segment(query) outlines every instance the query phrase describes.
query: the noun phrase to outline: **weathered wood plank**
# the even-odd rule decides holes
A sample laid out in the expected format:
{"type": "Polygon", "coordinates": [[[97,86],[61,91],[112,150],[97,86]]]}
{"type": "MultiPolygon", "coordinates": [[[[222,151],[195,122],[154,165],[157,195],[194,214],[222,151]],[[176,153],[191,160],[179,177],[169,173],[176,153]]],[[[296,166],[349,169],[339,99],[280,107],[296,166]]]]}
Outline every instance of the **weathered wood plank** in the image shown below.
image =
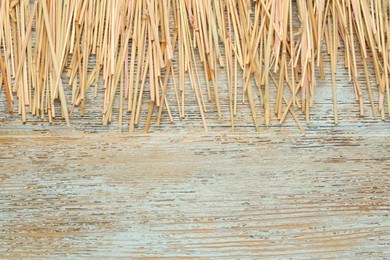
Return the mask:
{"type": "MultiPolygon", "coordinates": [[[[175,123],[170,125],[168,116],[164,111],[161,126],[155,125],[157,110],[153,113],[150,135],[141,135],[146,120],[147,102],[135,135],[118,134],[119,100],[114,99],[113,124],[102,127],[102,102],[104,90],[100,84],[97,99],[90,92],[86,97],[85,115],[81,117],[78,108],[71,118],[71,127],[67,129],[58,112],[51,125],[45,120],[27,115],[27,124],[22,126],[19,115],[9,116],[4,90],[0,95],[0,258],[98,258],[160,256],[175,258],[191,256],[241,258],[335,258],[386,259],[390,253],[390,147],[388,141],[390,130],[388,123],[373,118],[366,88],[362,85],[366,116],[359,117],[359,104],[354,99],[354,91],[343,64],[339,64],[336,80],[340,126],[334,126],[329,56],[324,56],[326,80],[318,82],[309,125],[304,124],[305,134],[300,134],[290,114],[282,127],[272,114],[270,127],[264,127],[264,112],[259,99],[255,97],[255,108],[259,115],[260,133],[255,133],[249,105],[239,103],[235,123],[237,133],[231,134],[226,77],[218,77],[222,117],[218,120],[215,104],[208,101],[206,117],[210,133],[204,133],[195,97],[188,92],[186,104],[186,118],[180,121],[176,107],[172,106],[172,113],[175,123]]],[[[127,133],[130,114],[124,114],[123,131],[127,133]]],[[[301,121],[305,122],[305,116],[299,109],[293,108],[301,121]]],[[[364,71],[359,66],[359,82],[365,82],[364,71]]],[[[173,87],[170,81],[168,97],[173,98],[173,87]]],[[[270,96],[275,100],[276,88],[272,85],[270,96]]],[[[239,74],[239,96],[243,84],[239,74]]],[[[71,91],[66,90],[66,98],[70,101],[71,91]]],[[[378,96],[374,90],[374,98],[377,106],[378,96]]],[[[17,112],[17,101],[13,103],[17,112]]],[[[65,75],[63,83],[68,84],[65,75]]]]}
{"type": "Polygon", "coordinates": [[[338,130],[318,130],[301,135],[294,130],[279,133],[239,134],[218,133],[200,134],[185,132],[130,136],[111,133],[92,134],[66,131],[32,132],[2,132],[0,137],[0,255],[5,258],[99,257],[104,258],[120,257],[165,256],[172,258],[191,256],[238,258],[242,257],[293,258],[386,258],[390,253],[390,147],[386,141],[389,132],[385,124],[366,124],[361,127],[338,130]]]}

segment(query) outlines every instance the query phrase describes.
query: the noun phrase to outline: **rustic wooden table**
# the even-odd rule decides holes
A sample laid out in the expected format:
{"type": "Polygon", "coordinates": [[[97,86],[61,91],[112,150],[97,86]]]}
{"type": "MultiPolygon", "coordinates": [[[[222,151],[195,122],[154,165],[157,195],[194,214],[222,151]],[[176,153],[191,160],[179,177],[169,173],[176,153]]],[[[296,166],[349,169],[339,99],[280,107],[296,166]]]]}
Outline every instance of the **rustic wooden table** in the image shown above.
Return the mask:
{"type": "MultiPolygon", "coordinates": [[[[169,124],[165,113],[161,127],[157,127],[153,116],[150,134],[142,134],[147,110],[146,102],[140,125],[133,136],[127,133],[128,114],[124,116],[123,134],[117,131],[118,100],[115,101],[113,123],[109,126],[101,126],[101,106],[103,89],[96,100],[87,96],[85,116],[81,117],[77,108],[71,120],[71,128],[66,128],[63,120],[57,117],[50,126],[45,120],[29,117],[26,125],[21,125],[19,115],[8,116],[4,91],[0,93],[0,258],[70,258],[161,257],[177,258],[191,256],[210,258],[222,257],[235,258],[335,258],[384,259],[390,256],[390,123],[373,117],[365,88],[362,84],[366,117],[359,117],[359,106],[354,99],[353,87],[349,84],[345,70],[339,70],[337,85],[340,126],[333,125],[333,108],[329,67],[326,66],[327,80],[318,82],[309,125],[303,124],[306,132],[300,133],[290,115],[283,126],[279,126],[274,118],[269,129],[261,125],[259,133],[255,133],[248,104],[240,104],[236,120],[236,133],[230,133],[229,106],[222,106],[222,119],[216,119],[215,105],[208,104],[209,111],[206,116],[210,132],[204,134],[194,96],[188,90],[185,121],[179,123],[177,109],[171,108],[176,124],[169,124]]],[[[221,103],[227,103],[225,84],[221,78],[221,103]]],[[[260,123],[264,120],[260,103],[256,100],[260,123]]],[[[299,110],[295,109],[302,123],[306,117],[299,110]]],[[[364,82],[363,72],[359,81],[364,82]]],[[[376,90],[373,97],[378,100],[376,90]]]]}
{"type": "Polygon", "coordinates": [[[390,147],[388,143],[389,132],[387,123],[368,124],[318,129],[301,134],[295,129],[266,129],[259,133],[195,132],[179,131],[163,133],[128,135],[115,132],[84,133],[79,130],[66,130],[36,131],[29,129],[16,131],[4,126],[0,136],[0,255],[4,258],[96,258],[162,256],[176,258],[189,256],[238,258],[247,257],[284,258],[341,258],[386,259],[390,254],[390,147]]]}

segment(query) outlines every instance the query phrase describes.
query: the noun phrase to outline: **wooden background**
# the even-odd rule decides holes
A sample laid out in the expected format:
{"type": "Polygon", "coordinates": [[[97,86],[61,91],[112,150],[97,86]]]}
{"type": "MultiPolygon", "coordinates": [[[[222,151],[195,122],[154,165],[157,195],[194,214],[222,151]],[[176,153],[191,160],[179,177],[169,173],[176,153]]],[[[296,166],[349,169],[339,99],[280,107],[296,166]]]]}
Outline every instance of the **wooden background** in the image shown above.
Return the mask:
{"type": "Polygon", "coordinates": [[[174,258],[189,256],[210,257],[322,258],[386,259],[390,253],[390,176],[390,148],[387,142],[389,131],[381,124],[349,128],[343,127],[297,135],[295,130],[246,134],[180,132],[130,136],[113,133],[83,133],[79,131],[2,131],[0,139],[0,255],[5,258],[92,258],[163,256],[174,258]]]}
{"type": "MultiPolygon", "coordinates": [[[[147,108],[147,93],[140,124],[133,135],[127,134],[129,114],[124,115],[123,133],[118,131],[118,99],[115,104],[113,124],[102,127],[101,112],[102,88],[97,99],[87,98],[85,116],[81,117],[76,110],[69,129],[58,116],[51,125],[44,119],[29,117],[26,125],[22,125],[18,115],[8,116],[4,88],[0,94],[0,258],[97,258],[161,256],[176,258],[191,256],[210,258],[220,257],[237,258],[332,258],[384,259],[390,257],[390,148],[389,144],[390,126],[388,122],[373,118],[364,81],[364,73],[360,73],[365,100],[366,117],[360,117],[352,86],[348,81],[345,69],[339,63],[338,90],[340,125],[333,125],[332,97],[329,70],[326,65],[327,80],[318,82],[310,124],[304,123],[304,114],[295,109],[306,131],[300,134],[290,114],[282,127],[273,118],[271,127],[260,126],[260,132],[255,132],[248,104],[240,104],[236,121],[237,133],[231,133],[228,105],[222,106],[223,117],[217,120],[214,103],[208,103],[207,120],[210,132],[204,133],[195,99],[189,90],[185,120],[179,121],[177,110],[172,109],[175,123],[170,124],[165,113],[161,126],[155,126],[155,112],[149,134],[143,134],[147,108]]],[[[226,103],[226,80],[220,76],[221,100],[226,103]]],[[[261,123],[264,119],[258,99],[256,105],[261,123]]]]}

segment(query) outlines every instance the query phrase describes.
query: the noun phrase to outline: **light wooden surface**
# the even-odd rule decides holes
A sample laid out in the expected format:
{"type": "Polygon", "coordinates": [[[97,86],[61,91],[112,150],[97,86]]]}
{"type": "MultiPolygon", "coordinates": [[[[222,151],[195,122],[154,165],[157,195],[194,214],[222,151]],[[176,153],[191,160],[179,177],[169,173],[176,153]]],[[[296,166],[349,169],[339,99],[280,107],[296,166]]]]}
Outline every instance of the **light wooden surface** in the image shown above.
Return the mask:
{"type": "MultiPolygon", "coordinates": [[[[156,110],[153,115],[150,135],[142,134],[147,112],[147,93],[140,123],[135,135],[127,134],[129,114],[124,115],[123,133],[118,132],[118,120],[119,100],[115,99],[113,121],[110,126],[102,126],[101,103],[104,90],[100,87],[97,99],[87,95],[85,116],[81,117],[77,108],[71,119],[71,127],[67,128],[57,108],[57,116],[50,125],[47,120],[28,116],[27,125],[22,125],[18,115],[8,116],[4,90],[0,95],[0,258],[63,258],[166,257],[174,259],[190,256],[209,258],[254,258],[385,259],[390,257],[390,123],[373,118],[362,70],[359,66],[359,80],[362,85],[366,117],[359,117],[359,106],[354,99],[354,91],[343,65],[339,64],[337,87],[340,126],[334,126],[329,57],[324,56],[327,79],[318,82],[309,124],[304,124],[305,116],[299,109],[294,108],[306,131],[300,134],[290,114],[282,127],[274,117],[269,128],[264,127],[263,111],[258,98],[255,103],[261,125],[260,132],[255,133],[248,104],[240,104],[235,122],[237,133],[231,133],[226,83],[223,75],[219,78],[222,118],[217,119],[214,103],[207,103],[206,119],[211,133],[204,133],[195,99],[189,88],[187,97],[186,117],[182,122],[178,118],[177,108],[171,107],[175,123],[170,125],[164,112],[161,127],[155,124],[156,110]]],[[[378,99],[374,77],[372,79],[376,104],[378,99]]],[[[173,97],[171,84],[169,97],[173,97]]],[[[70,101],[70,90],[66,97],[70,101]]]]}
{"type": "Polygon", "coordinates": [[[132,136],[115,132],[95,133],[82,133],[78,130],[36,131],[16,131],[2,130],[0,137],[0,255],[4,258],[96,258],[162,256],[176,258],[188,256],[242,258],[333,258],[384,259],[390,256],[390,147],[388,143],[389,130],[386,123],[362,124],[357,127],[336,127],[311,131],[302,134],[290,129],[279,130],[271,129],[256,133],[223,133],[179,132],[132,136]]]}
{"type": "MultiPolygon", "coordinates": [[[[167,257],[173,259],[190,256],[209,258],[252,258],[387,259],[390,253],[390,169],[389,122],[373,118],[365,91],[366,117],[360,117],[352,86],[346,84],[346,74],[338,73],[338,84],[340,126],[334,126],[330,81],[319,81],[315,103],[311,111],[311,123],[304,124],[305,133],[300,133],[291,117],[280,127],[274,118],[271,127],[267,128],[262,124],[258,133],[254,131],[248,104],[241,104],[236,120],[237,133],[231,133],[228,107],[223,107],[223,117],[217,120],[213,104],[208,104],[210,110],[207,115],[210,133],[204,133],[194,100],[189,99],[186,118],[180,123],[174,110],[175,124],[169,124],[165,113],[161,127],[156,126],[154,116],[149,135],[142,135],[146,114],[142,114],[141,122],[134,135],[127,134],[127,126],[123,125],[123,133],[118,132],[117,118],[107,127],[101,126],[101,108],[94,106],[94,99],[87,100],[86,116],[82,117],[75,113],[68,129],[62,119],[56,118],[51,125],[41,119],[29,116],[27,125],[21,125],[19,115],[7,115],[4,91],[0,96],[0,258],[62,258],[167,257]]],[[[303,124],[305,114],[295,109],[303,124]]],[[[260,105],[258,101],[259,121],[263,121],[260,105]]],[[[125,114],[124,122],[128,122],[129,115],[125,114]]]]}

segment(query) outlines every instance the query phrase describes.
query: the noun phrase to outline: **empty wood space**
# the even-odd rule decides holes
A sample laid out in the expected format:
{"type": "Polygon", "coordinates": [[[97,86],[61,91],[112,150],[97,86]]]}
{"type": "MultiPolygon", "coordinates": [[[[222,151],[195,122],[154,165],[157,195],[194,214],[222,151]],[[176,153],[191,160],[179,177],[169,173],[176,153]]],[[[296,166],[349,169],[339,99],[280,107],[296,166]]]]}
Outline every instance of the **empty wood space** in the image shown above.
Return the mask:
{"type": "Polygon", "coordinates": [[[317,128],[301,134],[294,128],[265,129],[258,133],[203,132],[178,130],[168,133],[128,135],[112,131],[94,133],[77,130],[60,130],[42,131],[13,127],[11,131],[4,127],[0,135],[0,255],[4,258],[65,258],[162,257],[177,258],[190,256],[210,258],[220,257],[237,258],[246,257],[283,258],[334,258],[385,259],[390,253],[390,204],[390,148],[388,143],[389,129],[387,123],[363,123],[327,128],[317,128]]]}

